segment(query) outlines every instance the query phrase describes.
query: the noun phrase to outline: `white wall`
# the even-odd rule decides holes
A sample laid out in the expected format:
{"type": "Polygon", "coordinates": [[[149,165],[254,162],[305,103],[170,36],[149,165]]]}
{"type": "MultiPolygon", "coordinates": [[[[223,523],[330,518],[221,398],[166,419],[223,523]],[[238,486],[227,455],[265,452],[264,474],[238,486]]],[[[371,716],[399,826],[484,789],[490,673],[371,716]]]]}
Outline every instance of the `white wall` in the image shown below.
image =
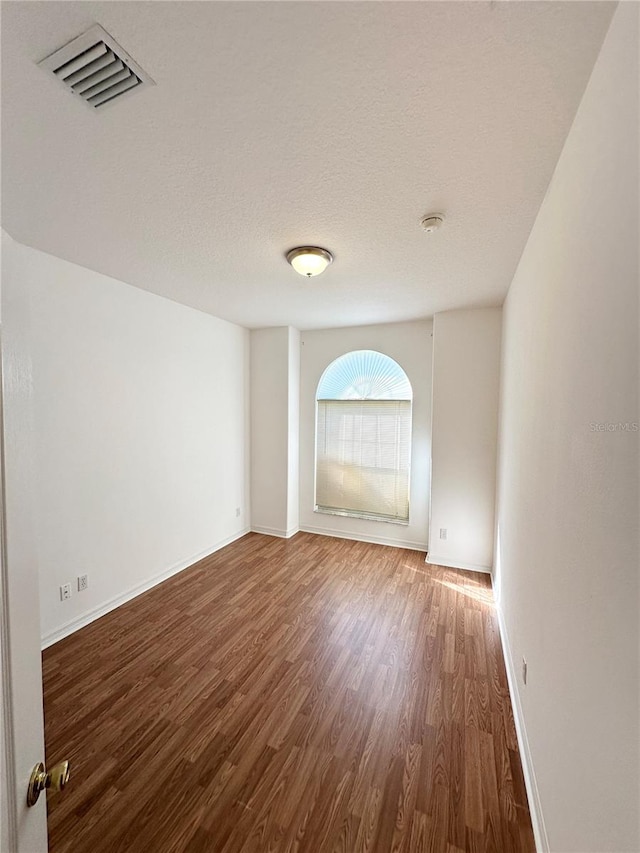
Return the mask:
{"type": "Polygon", "coordinates": [[[251,507],[252,529],[258,532],[284,537],[291,536],[298,531],[298,487],[299,455],[298,450],[300,333],[292,327],[276,327],[251,331],[251,507]]]}
{"type": "Polygon", "coordinates": [[[39,560],[42,633],[45,642],[53,641],[97,614],[236,537],[248,528],[248,332],[236,326],[15,243],[14,274],[31,295],[32,346],[36,459],[36,519],[39,560]],[[67,581],[73,585],[72,600],[60,602],[59,586],[67,581]],[[75,577],[87,573],[90,587],[79,594],[75,577]]]}
{"type": "Polygon", "coordinates": [[[556,851],[639,851],[639,588],[638,520],[639,432],[598,425],[638,424],[638,358],[638,4],[622,2],[617,10],[504,305],[496,579],[516,706],[521,725],[541,848],[556,851]],[[528,660],[528,683],[524,687],[519,675],[522,656],[528,660]]]}
{"type": "Polygon", "coordinates": [[[434,318],[433,356],[431,515],[429,550],[429,563],[489,571],[493,563],[498,405],[500,364],[501,308],[480,308],[437,313],[434,318]],[[447,531],[445,540],[439,536],[442,528],[447,531]]]}
{"type": "Polygon", "coordinates": [[[299,527],[299,447],[300,399],[300,360],[301,340],[300,331],[289,326],[288,331],[289,342],[288,363],[288,480],[287,529],[288,535],[298,531],[299,527]]]}
{"type": "Polygon", "coordinates": [[[432,322],[426,320],[406,323],[301,332],[300,415],[300,528],[309,531],[410,547],[426,550],[428,536],[430,457],[432,322]],[[357,349],[369,349],[382,352],[397,361],[406,372],[413,387],[412,464],[410,499],[410,524],[404,525],[317,513],[314,509],[316,389],[322,373],[331,362],[343,354],[357,349]]]}
{"type": "Polygon", "coordinates": [[[250,377],[251,399],[251,516],[253,530],[285,537],[288,526],[288,464],[289,456],[288,441],[289,419],[289,327],[278,327],[251,331],[251,373],[250,377]]]}

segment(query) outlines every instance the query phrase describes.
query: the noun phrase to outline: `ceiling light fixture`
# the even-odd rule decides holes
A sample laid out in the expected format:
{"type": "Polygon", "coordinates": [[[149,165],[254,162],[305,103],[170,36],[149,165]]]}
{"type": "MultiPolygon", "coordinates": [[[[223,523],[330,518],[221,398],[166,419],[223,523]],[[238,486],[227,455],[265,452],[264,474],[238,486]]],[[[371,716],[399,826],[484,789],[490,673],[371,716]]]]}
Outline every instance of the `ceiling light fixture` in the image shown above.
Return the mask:
{"type": "Polygon", "coordinates": [[[308,246],[294,248],[287,253],[286,258],[296,272],[306,277],[311,277],[321,274],[333,261],[333,255],[327,250],[323,248],[308,246]]]}
{"type": "Polygon", "coordinates": [[[428,215],[421,220],[421,226],[425,232],[432,233],[440,228],[444,221],[444,215],[439,213],[433,213],[428,215]]]}

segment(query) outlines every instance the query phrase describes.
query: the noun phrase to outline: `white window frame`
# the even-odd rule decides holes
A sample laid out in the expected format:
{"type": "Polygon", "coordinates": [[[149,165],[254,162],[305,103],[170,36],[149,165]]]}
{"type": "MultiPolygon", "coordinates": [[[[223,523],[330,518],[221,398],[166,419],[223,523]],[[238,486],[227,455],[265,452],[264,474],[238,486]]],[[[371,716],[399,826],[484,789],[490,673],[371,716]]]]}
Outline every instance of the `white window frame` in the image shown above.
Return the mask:
{"type": "Polygon", "coordinates": [[[409,525],[412,439],[412,391],[408,378],[400,365],[390,357],[373,351],[354,351],[331,362],[323,374],[316,393],[314,456],[314,511],[323,514],[351,517],[404,525],[409,525]],[[357,388],[368,387],[367,396],[354,394],[354,383],[341,387],[335,376],[342,369],[347,377],[353,365],[346,360],[352,357],[363,362],[363,370],[373,362],[377,370],[383,372],[382,381],[369,381],[365,371],[357,375],[357,388]],[[327,453],[327,442],[333,442],[333,447],[327,453]],[[369,437],[362,439],[363,430],[368,431],[369,437]],[[394,454],[394,460],[390,465],[390,453],[394,454]],[[386,364],[389,372],[383,375],[386,364]],[[330,396],[323,396],[327,389],[330,396]]]}

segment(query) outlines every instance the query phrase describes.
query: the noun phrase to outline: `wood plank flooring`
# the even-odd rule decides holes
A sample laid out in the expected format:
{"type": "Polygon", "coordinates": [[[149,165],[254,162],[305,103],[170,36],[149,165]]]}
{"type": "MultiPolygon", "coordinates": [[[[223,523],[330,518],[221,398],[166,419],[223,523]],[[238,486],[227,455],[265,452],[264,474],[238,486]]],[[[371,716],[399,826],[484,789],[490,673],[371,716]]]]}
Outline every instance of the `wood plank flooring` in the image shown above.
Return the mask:
{"type": "Polygon", "coordinates": [[[491,853],[534,853],[534,844],[490,584],[488,576],[426,565],[422,553],[301,533],[289,541],[250,534],[43,652],[47,765],[69,757],[72,782],[63,794],[49,796],[50,853],[175,853],[257,853],[281,851],[304,853],[491,853]]]}

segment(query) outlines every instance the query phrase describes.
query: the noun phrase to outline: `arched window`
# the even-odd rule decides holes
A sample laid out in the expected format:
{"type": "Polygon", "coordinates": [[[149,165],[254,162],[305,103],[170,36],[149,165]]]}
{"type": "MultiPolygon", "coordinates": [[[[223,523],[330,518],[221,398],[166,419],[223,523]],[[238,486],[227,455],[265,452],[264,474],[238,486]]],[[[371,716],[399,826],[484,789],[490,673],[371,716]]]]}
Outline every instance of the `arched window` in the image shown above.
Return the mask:
{"type": "Polygon", "coordinates": [[[321,377],[317,391],[316,468],[316,511],[403,523],[409,521],[409,493],[412,387],[404,371],[393,359],[381,353],[369,350],[360,350],[345,354],[330,364],[321,377]]]}

